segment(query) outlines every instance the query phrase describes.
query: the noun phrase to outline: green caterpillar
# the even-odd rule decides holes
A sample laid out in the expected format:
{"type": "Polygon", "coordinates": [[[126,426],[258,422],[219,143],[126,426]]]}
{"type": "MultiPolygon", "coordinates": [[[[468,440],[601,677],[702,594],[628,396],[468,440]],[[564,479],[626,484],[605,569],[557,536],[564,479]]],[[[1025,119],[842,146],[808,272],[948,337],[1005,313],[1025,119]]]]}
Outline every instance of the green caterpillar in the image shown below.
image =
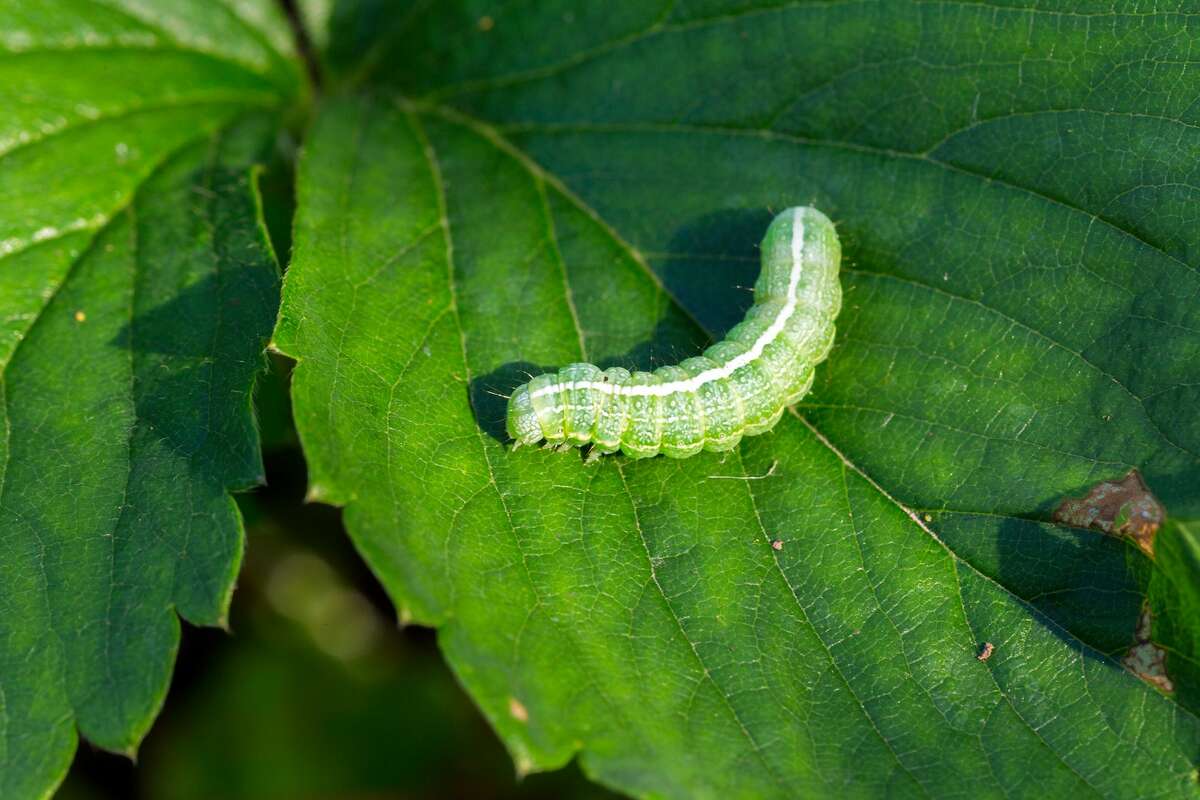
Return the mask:
{"type": "Polygon", "coordinates": [[[509,398],[506,425],[516,447],[542,442],[572,446],[593,445],[592,455],[621,451],[636,459],[662,454],[681,459],[703,451],[729,451],[744,437],[767,432],[778,422],[785,408],[801,399],[812,386],[815,366],[827,357],[835,336],[834,322],[842,303],[838,275],[841,252],[834,225],[824,214],[808,206],[784,210],[770,223],[761,245],[762,269],[755,286],[755,304],[724,340],[708,348],[703,355],[648,373],[576,363],[537,377],[517,388],[509,398]]]}

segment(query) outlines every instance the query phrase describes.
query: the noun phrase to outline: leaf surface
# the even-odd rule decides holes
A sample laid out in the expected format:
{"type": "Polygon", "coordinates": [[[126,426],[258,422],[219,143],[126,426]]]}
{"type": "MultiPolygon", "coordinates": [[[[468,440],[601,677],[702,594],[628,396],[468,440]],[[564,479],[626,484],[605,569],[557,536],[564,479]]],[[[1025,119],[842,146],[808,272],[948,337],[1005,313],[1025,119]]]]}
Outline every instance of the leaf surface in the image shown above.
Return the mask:
{"type": "Polygon", "coordinates": [[[270,3],[62,1],[0,6],[0,270],[0,774],[0,797],[48,796],[69,765],[79,733],[100,747],[132,755],[162,703],[179,639],[178,615],[196,624],[223,624],[242,549],[242,524],[228,490],[250,487],[263,479],[249,395],[277,309],[279,275],[261,223],[251,165],[273,141],[281,106],[298,98],[298,76],[287,54],[286,27],[270,3]]]}
{"type": "Polygon", "coordinates": [[[1196,217],[1197,93],[1193,17],[1063,3],[1048,9],[970,4],[717,2],[679,3],[417,3],[333,52],[367,54],[348,74],[361,90],[324,104],[300,168],[295,250],[275,342],[299,361],[293,385],[297,425],[309,460],[312,497],[344,505],[349,531],[407,619],[438,626],[446,657],[525,769],[557,767],[579,752],[589,774],[635,795],[673,797],[856,796],[1194,796],[1200,736],[1194,695],[1163,696],[1122,668],[1144,593],[1124,542],[1047,522],[1060,499],[1137,467],[1171,514],[1193,514],[1200,505],[1200,282],[1196,217]],[[812,203],[836,221],[846,251],[838,341],[810,396],[772,431],[727,456],[584,463],[578,453],[510,452],[503,443],[504,395],[528,375],[580,360],[648,368],[694,355],[742,316],[758,266],[757,244],[774,210],[812,203]]]}
{"type": "Polygon", "coordinates": [[[1195,697],[1200,691],[1200,640],[1200,630],[1195,622],[1200,616],[1200,525],[1194,520],[1174,520],[1168,522],[1156,537],[1157,550],[1155,560],[1156,569],[1149,575],[1147,591],[1147,606],[1151,616],[1151,638],[1155,646],[1162,650],[1166,672],[1180,696],[1195,697]]]}

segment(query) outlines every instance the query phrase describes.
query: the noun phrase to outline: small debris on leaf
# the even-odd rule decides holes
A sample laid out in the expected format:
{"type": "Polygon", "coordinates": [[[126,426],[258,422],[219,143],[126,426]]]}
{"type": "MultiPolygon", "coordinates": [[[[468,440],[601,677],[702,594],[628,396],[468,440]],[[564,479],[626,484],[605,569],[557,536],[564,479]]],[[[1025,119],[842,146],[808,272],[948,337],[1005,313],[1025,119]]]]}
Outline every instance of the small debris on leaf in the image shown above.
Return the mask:
{"type": "Polygon", "coordinates": [[[774,539],[771,543],[772,548],[777,551],[781,551],[784,545],[783,541],[779,539],[774,539]]]}
{"type": "Polygon", "coordinates": [[[82,310],[77,310],[74,314],[74,318],[76,322],[81,323],[86,320],[86,313],[82,310]]]}
{"type": "Polygon", "coordinates": [[[1165,664],[1166,652],[1151,640],[1153,616],[1148,602],[1144,602],[1135,630],[1135,642],[1122,660],[1122,664],[1139,678],[1166,693],[1174,692],[1174,685],[1166,671],[1165,664]]]}
{"type": "Polygon", "coordinates": [[[1099,530],[1111,535],[1129,537],[1149,557],[1154,557],[1154,539],[1165,518],[1165,510],[1149,489],[1138,471],[1134,468],[1118,482],[1106,481],[1096,484],[1083,498],[1066,498],[1053,514],[1054,521],[1071,525],[1099,530]]]}
{"type": "Polygon", "coordinates": [[[990,642],[984,642],[979,652],[976,657],[979,662],[986,662],[991,657],[994,651],[994,645],[990,642]]]}
{"type": "Polygon", "coordinates": [[[520,701],[513,697],[509,697],[509,713],[513,718],[522,723],[526,723],[529,717],[527,709],[520,701]]]}

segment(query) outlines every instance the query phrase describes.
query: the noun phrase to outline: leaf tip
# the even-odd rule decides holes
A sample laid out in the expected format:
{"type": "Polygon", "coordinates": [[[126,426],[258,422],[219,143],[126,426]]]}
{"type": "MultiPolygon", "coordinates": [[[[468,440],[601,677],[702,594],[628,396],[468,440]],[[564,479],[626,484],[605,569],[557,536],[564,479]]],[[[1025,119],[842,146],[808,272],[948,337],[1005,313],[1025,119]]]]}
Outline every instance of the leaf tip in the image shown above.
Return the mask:
{"type": "Polygon", "coordinates": [[[514,757],[514,762],[517,779],[519,781],[523,779],[535,770],[535,766],[530,758],[526,755],[522,753],[514,757]]]}

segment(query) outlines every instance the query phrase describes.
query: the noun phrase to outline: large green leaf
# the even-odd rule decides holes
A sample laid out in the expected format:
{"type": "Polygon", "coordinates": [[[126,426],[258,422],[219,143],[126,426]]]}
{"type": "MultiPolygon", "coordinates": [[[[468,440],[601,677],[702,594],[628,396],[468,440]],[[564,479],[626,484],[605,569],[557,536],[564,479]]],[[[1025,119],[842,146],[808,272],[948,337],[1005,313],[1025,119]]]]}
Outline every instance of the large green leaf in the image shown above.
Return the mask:
{"type": "Polygon", "coordinates": [[[578,753],[597,779],[643,796],[1184,796],[1196,794],[1197,697],[1162,695],[1121,667],[1143,598],[1128,546],[1113,537],[1047,523],[1060,500],[1136,466],[1172,514],[1200,511],[1200,228],[1196,211],[1200,116],[1195,17],[1066,2],[1042,9],[972,4],[719,2],[474,3],[423,3],[330,43],[331,61],[367,89],[324,104],[301,162],[295,247],[275,343],[299,361],[292,391],[315,498],[344,505],[348,529],[406,618],[436,626],[449,661],[525,769],[556,767],[578,753]],[[757,267],[756,244],[774,210],[811,202],[837,221],[846,253],[838,342],[810,397],[770,433],[725,456],[584,463],[579,453],[511,452],[502,443],[503,395],[529,373],[582,359],[648,367],[693,354],[742,314],[757,267]],[[366,52],[357,68],[333,56],[366,52]]]}
{"type": "Polygon", "coordinates": [[[278,272],[259,221],[251,163],[274,139],[279,108],[297,97],[297,72],[283,51],[287,28],[270,3],[146,2],[140,0],[0,2],[0,325],[0,738],[0,797],[43,797],[63,775],[76,745],[76,729],[97,746],[132,754],[163,700],[179,636],[178,614],[197,624],[222,624],[242,553],[241,522],[227,490],[261,482],[262,472],[249,397],[278,303],[278,272]]]}

